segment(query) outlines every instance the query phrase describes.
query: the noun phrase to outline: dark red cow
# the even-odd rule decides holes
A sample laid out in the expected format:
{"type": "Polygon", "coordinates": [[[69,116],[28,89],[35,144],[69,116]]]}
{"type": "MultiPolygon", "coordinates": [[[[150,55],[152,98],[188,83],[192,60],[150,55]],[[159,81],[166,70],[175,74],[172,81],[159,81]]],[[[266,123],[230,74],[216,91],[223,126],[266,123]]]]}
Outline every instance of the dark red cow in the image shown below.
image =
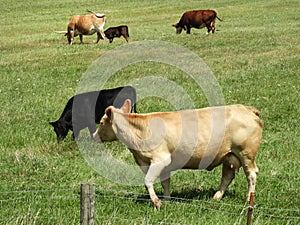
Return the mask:
{"type": "Polygon", "coordinates": [[[207,27],[207,35],[211,30],[213,34],[215,31],[215,20],[216,18],[221,21],[223,20],[217,17],[217,13],[213,10],[194,10],[192,11],[188,11],[183,14],[179,22],[175,24],[171,25],[176,28],[176,33],[179,34],[182,32],[182,29],[186,30],[186,34],[190,34],[190,32],[191,28],[195,28],[199,29],[205,27],[207,27]]]}

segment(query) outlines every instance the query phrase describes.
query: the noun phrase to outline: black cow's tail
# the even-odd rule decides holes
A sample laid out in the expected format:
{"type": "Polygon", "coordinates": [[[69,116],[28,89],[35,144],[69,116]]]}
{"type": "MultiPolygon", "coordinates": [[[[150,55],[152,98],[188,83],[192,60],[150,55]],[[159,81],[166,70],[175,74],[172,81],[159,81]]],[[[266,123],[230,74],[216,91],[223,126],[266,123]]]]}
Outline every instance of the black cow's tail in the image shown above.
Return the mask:
{"type": "Polygon", "coordinates": [[[134,113],[138,113],[136,109],[136,102],[133,106],[133,109],[134,113]]]}

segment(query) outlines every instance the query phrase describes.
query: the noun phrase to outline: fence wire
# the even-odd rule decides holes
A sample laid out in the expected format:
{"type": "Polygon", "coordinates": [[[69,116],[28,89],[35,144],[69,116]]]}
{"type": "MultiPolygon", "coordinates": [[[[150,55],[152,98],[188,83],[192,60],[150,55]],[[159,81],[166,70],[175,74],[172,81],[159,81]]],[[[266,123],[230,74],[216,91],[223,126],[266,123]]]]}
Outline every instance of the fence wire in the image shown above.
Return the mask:
{"type": "MultiPolygon", "coordinates": [[[[157,212],[152,205],[148,197],[145,193],[141,193],[100,189],[96,189],[95,210],[95,224],[198,224],[211,224],[212,218],[220,224],[245,224],[248,208],[248,204],[242,205],[225,203],[221,201],[210,201],[194,199],[189,199],[172,197],[171,201],[163,202],[163,207],[161,211],[157,212]]],[[[0,224],[79,224],[80,218],[80,189],[75,188],[73,189],[39,190],[35,190],[4,192],[0,192],[0,224]]],[[[300,209],[295,209],[273,208],[260,207],[254,206],[252,224],[300,224],[300,209]]]]}

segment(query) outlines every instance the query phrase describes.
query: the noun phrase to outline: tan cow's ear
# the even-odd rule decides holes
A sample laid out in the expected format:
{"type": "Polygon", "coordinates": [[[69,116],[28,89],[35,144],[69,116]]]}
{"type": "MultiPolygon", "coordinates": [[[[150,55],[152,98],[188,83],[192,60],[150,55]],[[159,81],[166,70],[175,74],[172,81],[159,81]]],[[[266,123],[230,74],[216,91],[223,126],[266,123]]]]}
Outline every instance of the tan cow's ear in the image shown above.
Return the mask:
{"type": "Polygon", "coordinates": [[[130,113],[131,111],[131,100],[130,99],[126,99],[122,107],[121,106],[121,111],[124,113],[130,113]]]}
{"type": "Polygon", "coordinates": [[[112,120],[113,114],[111,105],[110,107],[106,108],[105,113],[107,117],[111,120],[112,120]]]}

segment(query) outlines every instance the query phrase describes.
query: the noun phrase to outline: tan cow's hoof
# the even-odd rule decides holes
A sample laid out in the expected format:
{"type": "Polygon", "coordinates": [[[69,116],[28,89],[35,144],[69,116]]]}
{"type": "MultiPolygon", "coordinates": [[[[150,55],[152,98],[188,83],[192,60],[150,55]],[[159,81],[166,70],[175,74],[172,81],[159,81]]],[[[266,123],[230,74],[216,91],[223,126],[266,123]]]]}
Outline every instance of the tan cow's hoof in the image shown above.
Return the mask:
{"type": "Polygon", "coordinates": [[[159,199],[156,199],[154,203],[155,206],[158,211],[160,211],[162,205],[159,199]]]}
{"type": "Polygon", "coordinates": [[[223,194],[221,191],[217,191],[213,197],[213,199],[218,200],[220,200],[222,198],[223,194]]]}

